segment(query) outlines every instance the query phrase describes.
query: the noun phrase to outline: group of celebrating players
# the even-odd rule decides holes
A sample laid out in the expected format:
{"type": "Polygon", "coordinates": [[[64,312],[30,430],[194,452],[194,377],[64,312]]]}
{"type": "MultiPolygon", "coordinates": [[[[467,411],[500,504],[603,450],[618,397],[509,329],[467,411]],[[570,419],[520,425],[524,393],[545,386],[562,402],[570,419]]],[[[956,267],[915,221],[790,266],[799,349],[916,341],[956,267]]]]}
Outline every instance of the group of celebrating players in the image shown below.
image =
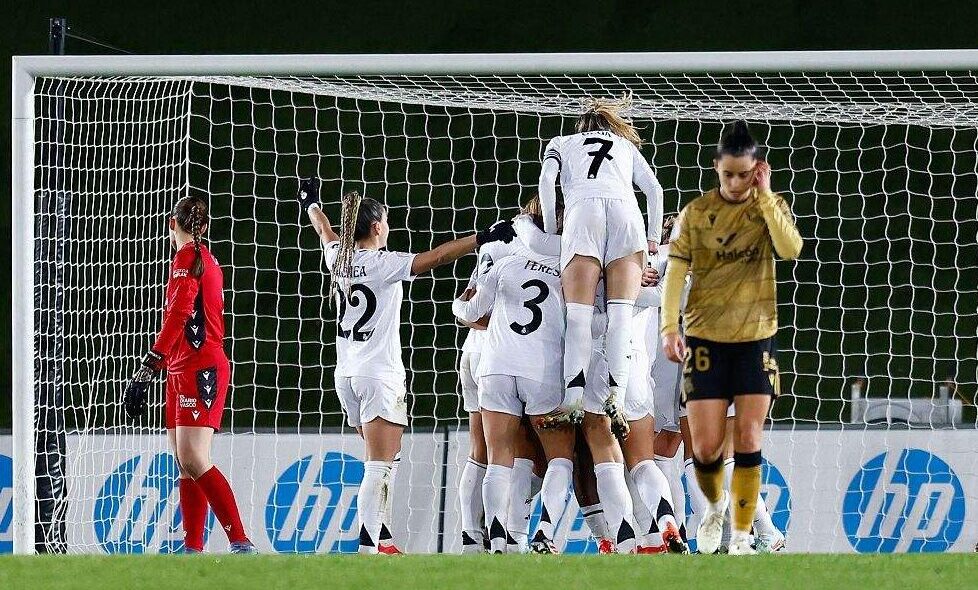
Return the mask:
{"type": "MultiPolygon", "coordinates": [[[[572,489],[602,553],[687,553],[685,495],[674,459],[682,443],[698,552],[741,554],[780,550],[785,544],[759,496],[762,428],[772,399],[779,391],[775,341],[777,329],[774,253],[787,260],[799,255],[802,241],[785,200],[770,190],[770,170],[744,121],[725,128],[714,157],[719,185],[688,204],[676,218],[663,221],[662,187],[640,152],[640,133],[621,115],[627,101],[594,100],[578,120],[573,134],[553,138],[544,150],[538,195],[524,204],[520,215],[420,254],[387,251],[388,215],[382,203],[354,192],[343,196],[338,232],[320,206],[318,178],[305,179],[298,198],[322,241],[337,311],[335,388],[348,422],[365,439],[365,466],[357,500],[361,553],[399,553],[389,531],[393,489],[408,412],[400,333],[403,283],[478,249],[478,262],[469,285],[452,306],[457,319],[470,329],[461,353],[460,377],[464,407],[470,418],[471,454],[462,471],[459,487],[463,552],[556,552],[555,531],[572,489]],[[538,494],[542,510],[536,530],[528,531],[530,509],[538,494]],[[646,196],[647,225],[635,197],[635,185],[646,196]]],[[[188,550],[201,551],[208,503],[228,533],[233,552],[255,551],[243,531],[230,487],[209,458],[211,438],[220,425],[230,370],[224,351],[220,268],[199,239],[207,227],[206,203],[189,196],[178,202],[169,226],[176,254],[170,279],[163,329],[125,393],[126,412],[135,417],[144,413],[149,382],[160,369],[167,368],[166,425],[180,470],[180,501],[188,550]]]]}

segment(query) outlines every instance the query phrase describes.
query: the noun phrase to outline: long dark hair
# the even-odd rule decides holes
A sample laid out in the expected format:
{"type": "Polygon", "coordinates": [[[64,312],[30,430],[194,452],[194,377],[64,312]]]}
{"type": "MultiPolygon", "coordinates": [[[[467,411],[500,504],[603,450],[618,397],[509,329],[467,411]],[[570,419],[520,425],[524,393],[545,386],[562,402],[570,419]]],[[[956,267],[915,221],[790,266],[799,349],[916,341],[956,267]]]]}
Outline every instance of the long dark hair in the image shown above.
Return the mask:
{"type": "Polygon", "coordinates": [[[740,157],[746,155],[754,157],[760,157],[760,149],[758,144],[752,135],[746,122],[742,120],[737,120],[724,128],[719,142],[716,149],[715,159],[718,160],[725,155],[729,155],[733,157],[740,157]]]}
{"type": "Polygon", "coordinates": [[[197,196],[189,196],[181,198],[175,205],[172,216],[176,221],[177,225],[184,231],[192,235],[195,249],[195,258],[190,272],[195,278],[199,278],[203,273],[203,262],[201,252],[201,244],[202,232],[209,222],[207,202],[201,197],[197,196]]]}
{"type": "Polygon", "coordinates": [[[339,287],[346,292],[349,287],[356,242],[369,236],[373,223],[382,221],[385,211],[385,207],[375,199],[362,197],[356,190],[343,195],[341,202],[340,237],[340,246],[331,276],[330,297],[332,298],[339,287]],[[338,279],[343,278],[342,285],[338,279]]]}

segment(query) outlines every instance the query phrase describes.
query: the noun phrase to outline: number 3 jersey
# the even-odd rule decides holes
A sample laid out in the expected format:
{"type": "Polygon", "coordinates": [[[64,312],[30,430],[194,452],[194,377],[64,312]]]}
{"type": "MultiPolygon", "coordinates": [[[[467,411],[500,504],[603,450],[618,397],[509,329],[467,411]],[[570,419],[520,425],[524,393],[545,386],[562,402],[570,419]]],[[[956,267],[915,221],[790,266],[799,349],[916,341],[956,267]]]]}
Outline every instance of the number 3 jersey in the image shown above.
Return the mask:
{"type": "Polygon", "coordinates": [[[562,378],[564,311],[557,257],[542,257],[532,260],[521,255],[511,255],[495,263],[489,271],[479,279],[474,297],[468,301],[456,300],[452,306],[456,316],[472,323],[492,311],[478,369],[479,377],[494,374],[528,378],[539,382],[561,384],[562,378]]]}
{"type": "Polygon", "coordinates": [[[355,251],[349,275],[334,266],[340,247],[340,242],[331,242],[325,246],[325,264],[331,273],[336,273],[341,285],[337,298],[337,333],[336,340],[337,362],[335,375],[339,377],[367,377],[404,382],[405,371],[401,354],[400,325],[403,294],[402,281],[413,281],[411,268],[415,254],[362,249],[355,251]]]}

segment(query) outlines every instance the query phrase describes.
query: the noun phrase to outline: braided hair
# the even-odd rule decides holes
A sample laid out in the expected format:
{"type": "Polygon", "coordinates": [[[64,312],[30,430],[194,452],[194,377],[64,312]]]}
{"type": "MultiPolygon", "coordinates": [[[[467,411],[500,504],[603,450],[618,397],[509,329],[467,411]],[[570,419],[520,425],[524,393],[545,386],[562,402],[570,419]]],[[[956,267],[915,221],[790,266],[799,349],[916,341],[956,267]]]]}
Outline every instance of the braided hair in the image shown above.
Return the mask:
{"type": "Polygon", "coordinates": [[[356,250],[356,243],[369,236],[374,222],[382,222],[385,211],[384,206],[372,198],[364,198],[356,190],[343,195],[341,202],[340,235],[340,245],[331,275],[330,294],[331,302],[338,291],[348,292],[351,282],[353,260],[356,250]]]}
{"type": "Polygon", "coordinates": [[[630,94],[625,94],[619,99],[590,99],[585,112],[580,115],[575,126],[576,131],[580,133],[590,131],[606,130],[626,139],[637,147],[641,147],[642,141],[637,129],[622,113],[630,108],[632,104],[632,98],[630,94]]]}
{"type": "Polygon", "coordinates": [[[201,250],[201,242],[203,230],[208,225],[208,211],[207,204],[204,199],[198,196],[187,196],[178,200],[174,207],[173,217],[180,228],[192,236],[195,250],[195,258],[191,270],[192,277],[199,278],[203,273],[204,268],[201,250]]]}

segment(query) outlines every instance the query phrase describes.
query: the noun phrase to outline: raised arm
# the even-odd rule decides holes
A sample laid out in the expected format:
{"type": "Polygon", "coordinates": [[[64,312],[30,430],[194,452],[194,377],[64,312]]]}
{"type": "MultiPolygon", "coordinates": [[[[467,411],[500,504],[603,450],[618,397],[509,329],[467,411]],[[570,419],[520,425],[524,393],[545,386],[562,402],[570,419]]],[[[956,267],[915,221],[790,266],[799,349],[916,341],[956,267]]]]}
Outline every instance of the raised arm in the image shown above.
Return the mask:
{"type": "Polygon", "coordinates": [[[322,210],[319,200],[320,180],[316,177],[310,177],[301,181],[297,197],[302,207],[307,213],[312,224],[324,245],[332,242],[339,241],[340,237],[332,228],[329,219],[322,210]]]}
{"type": "Polygon", "coordinates": [[[757,187],[757,205],[761,212],[769,231],[775,251],[782,259],[789,260],[795,259],[800,253],[803,243],[788,206],[784,199],[771,191],[770,184],[771,169],[768,163],[760,160],[755,167],[755,183],[757,187]]]}
{"type": "Polygon", "coordinates": [[[656,246],[661,240],[661,230],[663,223],[663,198],[664,192],[662,187],[650,166],[637,148],[633,149],[633,182],[642,192],[646,196],[647,204],[647,240],[656,246]]]}
{"type": "Polygon", "coordinates": [[[538,188],[542,212],[544,220],[544,231],[549,234],[557,234],[556,202],[556,183],[560,170],[560,156],[554,145],[553,139],[546,148],[538,184],[538,188]]]}
{"type": "Polygon", "coordinates": [[[468,237],[457,239],[440,245],[434,249],[415,255],[411,269],[412,275],[419,275],[439,266],[452,262],[486,243],[497,241],[508,243],[516,236],[511,219],[497,222],[488,228],[468,237]]]}

